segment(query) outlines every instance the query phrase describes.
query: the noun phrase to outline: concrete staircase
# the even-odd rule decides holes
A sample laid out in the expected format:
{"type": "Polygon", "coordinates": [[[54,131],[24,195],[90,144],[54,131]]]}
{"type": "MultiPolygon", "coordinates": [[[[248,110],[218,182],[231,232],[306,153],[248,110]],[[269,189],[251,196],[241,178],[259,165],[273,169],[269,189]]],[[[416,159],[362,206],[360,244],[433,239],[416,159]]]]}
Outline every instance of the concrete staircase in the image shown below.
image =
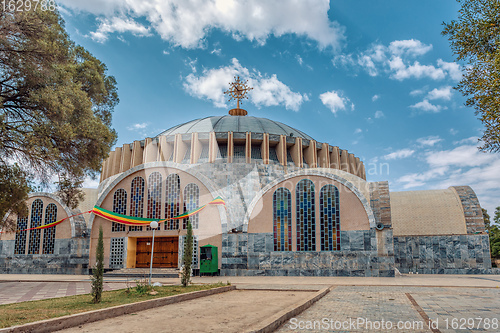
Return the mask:
{"type": "MultiPolygon", "coordinates": [[[[144,278],[148,278],[150,273],[149,268],[125,268],[106,272],[104,275],[106,277],[121,277],[144,278]]],[[[176,268],[152,268],[152,276],[158,278],[179,278],[180,271],[176,268]]]]}

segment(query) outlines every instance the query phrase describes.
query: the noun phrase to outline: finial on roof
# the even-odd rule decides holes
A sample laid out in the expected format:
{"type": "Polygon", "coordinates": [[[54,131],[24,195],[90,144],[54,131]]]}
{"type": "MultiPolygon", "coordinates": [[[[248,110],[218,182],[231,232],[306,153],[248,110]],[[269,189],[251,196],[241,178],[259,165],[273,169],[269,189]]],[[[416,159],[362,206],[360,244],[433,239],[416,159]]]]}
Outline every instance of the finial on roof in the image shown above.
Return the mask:
{"type": "Polygon", "coordinates": [[[239,76],[234,76],[235,81],[229,83],[230,89],[223,93],[229,95],[229,101],[233,100],[237,100],[237,108],[229,110],[229,114],[233,116],[243,116],[247,115],[247,111],[240,108],[240,100],[244,99],[248,99],[247,93],[253,89],[247,85],[248,80],[244,81],[245,82],[241,81],[239,76]]]}

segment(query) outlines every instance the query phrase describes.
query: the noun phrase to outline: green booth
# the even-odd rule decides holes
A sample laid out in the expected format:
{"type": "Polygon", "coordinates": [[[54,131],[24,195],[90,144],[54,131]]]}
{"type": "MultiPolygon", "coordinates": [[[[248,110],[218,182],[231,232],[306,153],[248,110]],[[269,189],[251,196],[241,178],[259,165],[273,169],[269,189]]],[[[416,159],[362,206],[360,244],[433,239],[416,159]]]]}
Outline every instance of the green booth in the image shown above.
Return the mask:
{"type": "Polygon", "coordinates": [[[215,275],[213,274],[219,275],[218,262],[218,248],[215,246],[209,244],[204,246],[200,247],[200,275],[206,274],[215,275]]]}

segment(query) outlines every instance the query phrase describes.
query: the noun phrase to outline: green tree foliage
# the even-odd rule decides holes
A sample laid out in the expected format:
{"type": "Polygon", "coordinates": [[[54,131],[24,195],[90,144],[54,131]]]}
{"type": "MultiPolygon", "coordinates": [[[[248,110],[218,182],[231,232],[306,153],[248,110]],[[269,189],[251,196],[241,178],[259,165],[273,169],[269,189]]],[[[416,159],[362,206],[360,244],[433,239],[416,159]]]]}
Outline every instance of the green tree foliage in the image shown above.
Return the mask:
{"type": "Polygon", "coordinates": [[[495,214],[493,220],[494,224],[490,226],[489,230],[489,234],[491,253],[491,257],[500,259],[500,206],[495,208],[495,214]]]}
{"type": "Polygon", "coordinates": [[[483,218],[485,226],[485,229],[489,232],[491,225],[490,216],[487,211],[486,209],[482,208],[483,218]]]}
{"type": "Polygon", "coordinates": [[[82,47],[74,44],[65,32],[63,20],[57,11],[41,10],[39,5],[37,11],[5,11],[0,6],[0,164],[2,173],[12,167],[12,162],[16,161],[30,174],[46,185],[53,174],[65,174],[69,179],[78,181],[85,176],[95,176],[100,169],[102,161],[108,154],[116,139],[116,132],[110,127],[112,112],[118,101],[115,78],[106,75],[107,67],[82,47]]]}
{"type": "MultiPolygon", "coordinates": [[[[27,215],[27,208],[24,201],[28,198],[28,193],[31,189],[29,178],[21,168],[16,164],[11,166],[1,165],[0,163],[0,218],[3,218],[8,212],[20,216],[27,215]]],[[[13,220],[6,220],[3,226],[4,230],[14,230],[15,224],[13,220]]]]}
{"type": "Polygon", "coordinates": [[[84,180],[77,177],[73,179],[64,174],[59,177],[59,181],[56,182],[58,195],[61,199],[64,204],[72,209],[76,209],[80,201],[83,201],[85,195],[81,189],[84,180]]]}
{"type": "Polygon", "coordinates": [[[183,260],[183,267],[181,277],[181,282],[183,286],[187,286],[191,279],[191,271],[193,256],[193,232],[191,223],[189,218],[187,224],[187,233],[184,244],[183,260]]]}
{"type": "Polygon", "coordinates": [[[91,279],[92,295],[92,302],[96,304],[101,302],[102,293],[103,289],[104,259],[103,229],[101,225],[99,228],[99,234],[97,247],[96,252],[96,263],[93,269],[93,275],[91,279]]]}
{"type": "Polygon", "coordinates": [[[500,206],[497,206],[495,210],[495,214],[493,219],[494,223],[498,226],[500,226],[500,206]]]}
{"type": "Polygon", "coordinates": [[[486,151],[499,152],[500,148],[500,2],[496,0],[456,0],[462,5],[457,19],[445,24],[442,34],[448,37],[452,49],[458,61],[462,61],[466,64],[464,76],[456,88],[467,98],[466,105],[473,107],[485,127],[482,139],[484,143],[481,149],[486,151]]]}

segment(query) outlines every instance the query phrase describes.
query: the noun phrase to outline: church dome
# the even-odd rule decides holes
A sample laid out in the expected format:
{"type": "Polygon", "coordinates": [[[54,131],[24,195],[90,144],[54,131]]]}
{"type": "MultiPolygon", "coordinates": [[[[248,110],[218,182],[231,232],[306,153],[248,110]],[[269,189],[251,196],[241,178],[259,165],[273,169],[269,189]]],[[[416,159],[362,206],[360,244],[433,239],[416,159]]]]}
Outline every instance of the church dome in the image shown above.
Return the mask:
{"type": "Polygon", "coordinates": [[[158,136],[168,136],[178,134],[218,132],[238,132],[267,133],[271,135],[281,135],[299,137],[308,140],[313,140],[313,138],[301,131],[280,122],[274,121],[269,119],[249,116],[211,116],[190,121],[173,127],[159,134],[158,136]]]}

